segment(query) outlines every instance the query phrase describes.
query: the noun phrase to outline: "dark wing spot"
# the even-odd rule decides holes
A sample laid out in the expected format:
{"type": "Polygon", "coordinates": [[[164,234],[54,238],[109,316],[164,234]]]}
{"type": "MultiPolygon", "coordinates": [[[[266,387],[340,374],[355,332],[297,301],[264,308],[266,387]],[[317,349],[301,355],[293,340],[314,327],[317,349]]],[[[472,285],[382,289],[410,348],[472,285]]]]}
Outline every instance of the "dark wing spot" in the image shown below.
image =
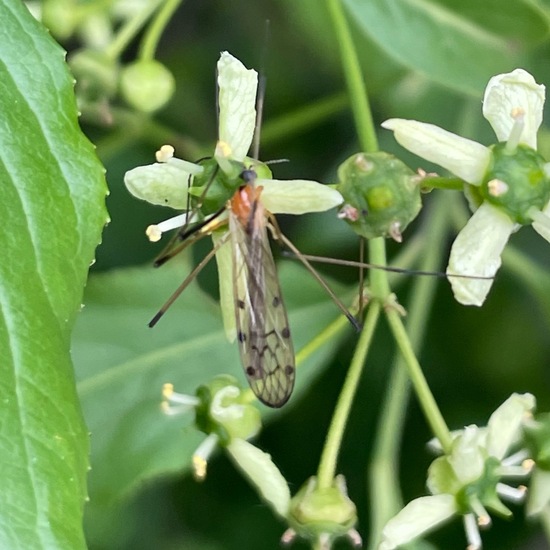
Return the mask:
{"type": "Polygon", "coordinates": [[[294,374],[294,370],[295,370],[293,366],[292,365],[288,365],[285,367],[285,371],[286,375],[290,376],[294,374]]]}
{"type": "Polygon", "coordinates": [[[245,302],[242,300],[237,300],[237,307],[240,309],[244,309],[245,307],[245,302]]]}
{"type": "Polygon", "coordinates": [[[251,377],[255,376],[256,372],[256,370],[253,366],[249,366],[246,368],[246,372],[247,376],[251,377]]]}
{"type": "Polygon", "coordinates": [[[290,331],[288,327],[285,327],[281,332],[281,336],[284,338],[290,338],[290,331]]]}
{"type": "Polygon", "coordinates": [[[273,307],[276,307],[280,305],[281,301],[279,297],[277,296],[276,295],[273,299],[272,304],[273,307]]]}
{"type": "Polygon", "coordinates": [[[241,331],[239,331],[237,335],[239,342],[243,343],[244,342],[246,341],[246,334],[245,334],[241,331]]]}

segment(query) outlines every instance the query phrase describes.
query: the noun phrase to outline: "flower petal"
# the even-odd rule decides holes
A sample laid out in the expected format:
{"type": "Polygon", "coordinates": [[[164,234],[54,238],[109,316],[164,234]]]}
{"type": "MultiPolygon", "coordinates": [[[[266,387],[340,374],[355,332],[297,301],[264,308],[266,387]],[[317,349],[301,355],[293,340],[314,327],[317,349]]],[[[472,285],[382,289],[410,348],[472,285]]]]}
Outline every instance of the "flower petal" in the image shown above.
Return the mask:
{"type": "Polygon", "coordinates": [[[535,221],[532,223],[532,227],[546,240],[550,243],[550,201],[543,210],[541,214],[546,217],[545,219],[541,218],[541,221],[535,221]]]}
{"type": "Polygon", "coordinates": [[[471,425],[464,428],[462,435],[453,442],[452,452],[448,459],[458,480],[464,485],[472,482],[479,478],[483,473],[485,462],[485,458],[482,453],[480,444],[485,438],[479,428],[475,425],[471,425]]]}
{"type": "MultiPolygon", "coordinates": [[[[236,338],[236,330],[235,301],[233,287],[233,262],[231,244],[227,242],[219,247],[215,254],[218,272],[218,276],[220,296],[220,304],[224,328],[228,341],[232,343],[236,338]]],[[[213,232],[212,237],[214,246],[218,246],[221,240],[228,240],[227,232],[213,232]]]]}
{"type": "Polygon", "coordinates": [[[299,215],[310,212],[321,212],[337,206],[343,202],[343,197],[337,190],[314,181],[302,180],[283,180],[257,179],[256,184],[263,187],[261,196],[262,202],[266,209],[272,213],[291,214],[299,215]]]}
{"type": "Polygon", "coordinates": [[[167,206],[175,209],[184,210],[187,205],[187,183],[190,177],[203,171],[202,167],[195,164],[178,159],[172,159],[167,162],[150,164],[145,166],[140,166],[126,172],[124,178],[124,182],[129,192],[138,198],[156,205],[167,206]]]}
{"type": "Polygon", "coordinates": [[[271,459],[270,455],[262,451],[253,445],[242,439],[233,439],[226,448],[236,464],[255,486],[263,498],[281,517],[286,518],[288,511],[290,500],[290,492],[287,482],[271,459]]]}
{"type": "MultiPolygon", "coordinates": [[[[494,277],[501,264],[501,253],[516,225],[509,217],[485,201],[474,213],[466,225],[460,232],[452,245],[449,262],[447,269],[447,274],[487,277],[494,277]]],[[[459,302],[465,305],[482,305],[493,283],[493,279],[485,279],[449,277],[455,298],[459,302]]]]}
{"type": "Polygon", "coordinates": [[[550,471],[543,470],[537,467],[532,474],[529,492],[529,498],[527,504],[526,514],[530,517],[540,514],[550,506],[550,471]]]}
{"type": "Polygon", "coordinates": [[[247,69],[240,61],[227,52],[222,52],[217,65],[218,74],[219,100],[219,140],[225,142],[231,147],[233,159],[240,161],[244,160],[252,142],[256,120],[256,112],[255,107],[258,78],[257,71],[247,69]]]}
{"type": "Polygon", "coordinates": [[[487,449],[491,456],[501,459],[505,457],[509,448],[517,439],[520,434],[520,429],[526,413],[531,411],[535,408],[536,402],[535,397],[529,393],[522,394],[514,393],[501,405],[492,414],[488,422],[487,449]]]}
{"type": "Polygon", "coordinates": [[[479,185],[488,165],[491,155],[490,150],[484,146],[476,142],[456,135],[434,125],[411,120],[399,119],[389,119],[382,123],[382,127],[394,131],[395,139],[406,149],[427,160],[438,164],[469,183],[479,185]]]}
{"type": "Polygon", "coordinates": [[[453,496],[448,494],[421,497],[412,501],[387,523],[382,532],[382,540],[379,546],[379,550],[391,550],[414,539],[452,517],[457,511],[455,500],[453,496]]]}
{"type": "Polygon", "coordinates": [[[533,77],[523,69],[516,69],[510,73],[502,74],[491,78],[486,88],[483,104],[483,115],[489,121],[495,132],[499,141],[506,141],[509,137],[515,121],[511,113],[519,108],[524,112],[524,128],[519,141],[535,149],[537,145],[537,131],[542,121],[543,109],[545,98],[545,86],[537,84],[533,77]]]}

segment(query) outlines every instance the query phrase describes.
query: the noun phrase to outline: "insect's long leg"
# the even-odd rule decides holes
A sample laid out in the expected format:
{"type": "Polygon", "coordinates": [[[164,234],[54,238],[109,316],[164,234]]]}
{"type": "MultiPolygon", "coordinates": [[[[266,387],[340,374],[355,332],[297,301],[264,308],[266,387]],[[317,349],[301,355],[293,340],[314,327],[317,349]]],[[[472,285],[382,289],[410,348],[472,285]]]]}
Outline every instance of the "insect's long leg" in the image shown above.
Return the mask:
{"type": "Polygon", "coordinates": [[[228,232],[212,249],[190,273],[151,320],[147,325],[151,328],[156,325],[159,320],[173,303],[181,294],[191,282],[202,270],[212,258],[221,246],[227,242],[229,234],[228,232]]]}
{"type": "Polygon", "coordinates": [[[196,225],[184,233],[180,233],[173,238],[169,245],[157,258],[154,263],[154,267],[159,267],[192,244],[200,240],[226,222],[220,219],[221,214],[227,210],[225,206],[207,219],[196,225]],[[173,246],[175,240],[181,240],[182,241],[178,246],[173,246]]]}
{"type": "MultiPolygon", "coordinates": [[[[219,170],[219,166],[216,166],[208,182],[204,187],[203,191],[202,192],[197,199],[196,205],[196,209],[199,210],[202,206],[212,183],[214,180],[219,170]]],[[[189,198],[189,193],[188,195],[188,200],[189,198]]]]}
{"type": "MultiPolygon", "coordinates": [[[[190,228],[190,224],[194,221],[195,215],[201,207],[212,182],[218,170],[217,166],[214,172],[205,187],[200,196],[198,197],[196,207],[193,212],[190,212],[191,207],[190,202],[190,196],[189,192],[187,193],[186,212],[188,212],[187,218],[184,224],[170,240],[168,243],[157,257],[154,263],[155,268],[165,263],[175,255],[172,251],[175,243],[186,240],[191,235],[198,231],[211,220],[219,215],[225,210],[225,206],[206,220],[204,220],[190,228]]],[[[191,178],[190,174],[188,181],[188,190],[189,190],[191,178]]],[[[180,252],[184,247],[176,249],[180,252]]]]}
{"type": "MultiPolygon", "coordinates": [[[[362,267],[359,271],[359,301],[358,318],[362,320],[364,301],[363,297],[364,289],[364,270],[362,267]]],[[[365,240],[362,236],[359,239],[359,260],[362,264],[364,260],[365,244],[365,240]]]]}
{"type": "Polygon", "coordinates": [[[273,217],[271,217],[271,222],[269,226],[274,238],[279,240],[293,252],[333,300],[337,306],[342,312],[358,332],[361,330],[361,325],[341,301],[308,261],[307,257],[301,254],[301,253],[293,244],[279,229],[273,217]]]}
{"type": "Polygon", "coordinates": [[[318,256],[299,253],[297,254],[293,251],[295,255],[300,261],[307,260],[322,263],[352,267],[375,269],[379,269],[384,271],[409,275],[415,275],[432,276],[444,278],[459,278],[483,280],[494,280],[494,276],[471,275],[461,274],[450,274],[442,272],[408,269],[390,266],[385,266],[363,262],[318,256]]]}

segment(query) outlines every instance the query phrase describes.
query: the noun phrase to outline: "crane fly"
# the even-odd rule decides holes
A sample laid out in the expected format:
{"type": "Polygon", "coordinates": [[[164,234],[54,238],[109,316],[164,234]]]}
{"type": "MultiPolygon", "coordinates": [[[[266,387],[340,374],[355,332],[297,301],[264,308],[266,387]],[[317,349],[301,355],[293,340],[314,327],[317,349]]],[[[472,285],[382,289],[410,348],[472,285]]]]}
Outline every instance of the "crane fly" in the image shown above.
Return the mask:
{"type": "Polygon", "coordinates": [[[280,289],[276,269],[267,234],[267,216],[260,199],[262,188],[254,185],[256,175],[253,170],[246,170],[241,174],[246,184],[241,186],[230,201],[229,218],[229,230],[233,254],[233,283],[237,332],[241,361],[250,386],[260,401],[271,407],[280,407],[287,402],[293,390],[295,378],[295,359],[287,315],[280,289]]]}
{"type": "Polygon", "coordinates": [[[244,184],[240,186],[223,209],[190,230],[181,233],[178,240],[183,242],[164,253],[155,262],[155,266],[160,266],[186,247],[212,232],[227,222],[229,231],[192,271],[150,322],[148,326],[153,327],[198,273],[206,266],[217,250],[230,240],[232,249],[232,271],[234,304],[239,350],[242,365],[250,386],[257,398],[265,405],[276,408],[283,406],[288,400],[293,390],[295,378],[295,359],[287,315],[280,289],[276,269],[267,234],[268,214],[260,199],[262,187],[255,185],[256,175],[254,169],[245,169],[241,174],[244,184]],[[228,223],[221,215],[227,211],[228,223]]]}

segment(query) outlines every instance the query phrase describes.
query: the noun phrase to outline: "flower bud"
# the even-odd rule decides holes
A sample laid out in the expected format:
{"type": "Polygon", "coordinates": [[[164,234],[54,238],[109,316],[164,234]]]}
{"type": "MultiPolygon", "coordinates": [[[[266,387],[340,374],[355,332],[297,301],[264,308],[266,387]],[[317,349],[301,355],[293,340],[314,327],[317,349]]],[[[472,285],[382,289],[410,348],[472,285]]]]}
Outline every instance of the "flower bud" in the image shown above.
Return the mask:
{"type": "Polygon", "coordinates": [[[73,33],[78,22],[77,8],[75,0],[44,0],[41,9],[41,16],[42,22],[50,31],[55,38],[62,41],[68,39],[73,33]]]}
{"type": "Polygon", "coordinates": [[[104,52],[87,49],[82,49],[71,55],[68,62],[77,82],[78,91],[86,96],[87,100],[95,100],[99,98],[112,97],[116,92],[118,84],[119,72],[119,67],[117,63],[107,56],[104,52]]]}
{"type": "Polygon", "coordinates": [[[289,523],[293,530],[300,536],[310,540],[320,540],[325,539],[333,540],[342,536],[358,536],[353,528],[357,520],[356,508],[354,503],[348,497],[343,476],[337,476],[331,487],[322,489],[318,488],[316,478],[312,477],[306,483],[291,500],[288,518],[289,523]]]}
{"type": "Polygon", "coordinates": [[[121,79],[121,92],[126,101],[137,110],[148,113],[156,111],[165,105],[171,98],[175,89],[175,81],[171,72],[162,64],[155,60],[151,60],[147,61],[139,60],[125,67],[122,72],[121,79]]]}
{"type": "Polygon", "coordinates": [[[339,184],[337,188],[344,197],[344,204],[340,211],[339,216],[347,221],[358,234],[366,238],[383,237],[391,237],[400,243],[402,230],[416,217],[421,207],[420,192],[417,175],[398,159],[385,153],[358,153],[346,160],[338,169],[339,184]]]}

